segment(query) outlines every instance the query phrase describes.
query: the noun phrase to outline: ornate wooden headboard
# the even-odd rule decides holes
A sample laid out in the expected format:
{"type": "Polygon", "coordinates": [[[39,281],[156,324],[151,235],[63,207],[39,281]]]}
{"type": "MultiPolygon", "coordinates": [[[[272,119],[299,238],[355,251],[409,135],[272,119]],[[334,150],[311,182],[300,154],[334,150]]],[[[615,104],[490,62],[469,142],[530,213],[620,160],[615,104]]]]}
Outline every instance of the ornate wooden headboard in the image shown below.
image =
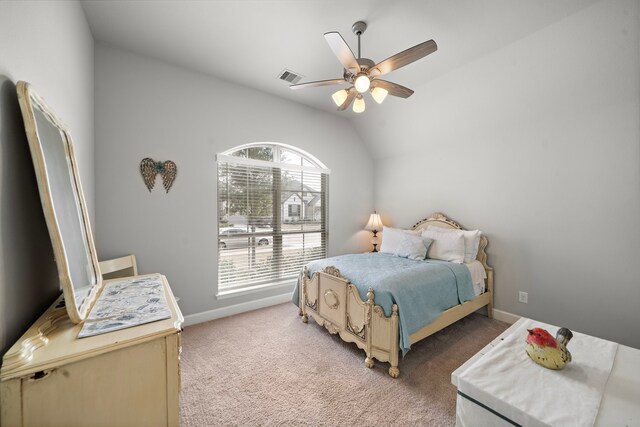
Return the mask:
{"type": "MultiPolygon", "coordinates": [[[[413,230],[420,231],[425,229],[430,225],[435,225],[442,228],[447,228],[465,230],[461,225],[441,213],[435,213],[430,216],[416,223],[412,228],[413,230]]],[[[482,263],[487,273],[488,273],[494,269],[487,264],[487,259],[486,248],[489,242],[484,234],[481,237],[478,253],[476,259],[482,263]]]]}

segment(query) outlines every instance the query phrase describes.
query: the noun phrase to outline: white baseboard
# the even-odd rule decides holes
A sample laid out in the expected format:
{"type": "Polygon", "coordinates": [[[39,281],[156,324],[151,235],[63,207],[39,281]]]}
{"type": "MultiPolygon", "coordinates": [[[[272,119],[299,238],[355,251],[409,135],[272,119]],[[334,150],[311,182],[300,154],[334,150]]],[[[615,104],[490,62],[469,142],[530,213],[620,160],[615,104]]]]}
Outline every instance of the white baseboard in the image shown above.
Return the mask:
{"type": "MultiPolygon", "coordinates": [[[[188,326],[237,314],[271,306],[291,301],[291,292],[274,296],[238,304],[233,305],[185,316],[185,320],[183,326],[188,326]]],[[[493,309],[493,317],[498,320],[511,324],[520,319],[520,316],[501,310],[493,309]]]]}
{"type": "Polygon", "coordinates": [[[493,310],[493,318],[511,324],[515,323],[516,321],[520,319],[520,316],[505,311],[494,309],[493,310]]]}
{"type": "Polygon", "coordinates": [[[254,310],[279,304],[291,301],[291,292],[288,293],[274,296],[238,304],[233,305],[185,316],[184,326],[188,326],[237,314],[254,310]]]}

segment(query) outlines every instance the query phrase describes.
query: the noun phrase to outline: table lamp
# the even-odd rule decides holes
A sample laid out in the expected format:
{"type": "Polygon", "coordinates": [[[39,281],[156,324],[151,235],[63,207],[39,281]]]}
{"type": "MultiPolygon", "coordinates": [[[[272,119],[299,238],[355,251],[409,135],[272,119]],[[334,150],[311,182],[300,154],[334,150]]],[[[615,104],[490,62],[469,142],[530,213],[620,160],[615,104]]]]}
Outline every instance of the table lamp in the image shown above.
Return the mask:
{"type": "Polygon", "coordinates": [[[377,247],[379,241],[377,235],[378,231],[382,230],[383,226],[381,219],[379,215],[375,210],[374,213],[370,215],[370,217],[365,229],[373,232],[373,236],[371,242],[373,245],[373,252],[378,252],[376,247],[377,247]]]}

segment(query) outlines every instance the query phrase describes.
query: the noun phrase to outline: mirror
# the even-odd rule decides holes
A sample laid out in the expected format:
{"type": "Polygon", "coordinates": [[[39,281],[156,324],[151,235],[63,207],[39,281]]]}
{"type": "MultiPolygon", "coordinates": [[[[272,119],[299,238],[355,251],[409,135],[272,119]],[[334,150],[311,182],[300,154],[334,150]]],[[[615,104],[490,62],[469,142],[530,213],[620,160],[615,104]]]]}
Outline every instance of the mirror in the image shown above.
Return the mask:
{"type": "Polygon", "coordinates": [[[75,324],[83,321],[96,298],[102,285],[102,281],[76,162],[71,137],[67,129],[43,100],[28,83],[21,81],[17,84],[18,96],[34,166],[41,200],[54,252],[69,317],[75,324]]]}

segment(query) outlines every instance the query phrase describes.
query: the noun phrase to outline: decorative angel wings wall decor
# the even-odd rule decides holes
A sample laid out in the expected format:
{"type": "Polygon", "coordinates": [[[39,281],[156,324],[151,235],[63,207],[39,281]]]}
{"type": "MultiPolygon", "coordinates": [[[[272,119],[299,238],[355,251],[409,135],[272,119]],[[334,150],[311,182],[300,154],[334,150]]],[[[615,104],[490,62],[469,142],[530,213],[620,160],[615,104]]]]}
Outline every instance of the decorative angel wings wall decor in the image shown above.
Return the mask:
{"type": "Polygon", "coordinates": [[[150,193],[154,186],[157,174],[161,174],[162,176],[163,185],[167,193],[171,187],[177,175],[177,166],[174,162],[169,160],[162,162],[157,162],[150,158],[144,158],[140,163],[140,170],[145,184],[150,193]]]}

